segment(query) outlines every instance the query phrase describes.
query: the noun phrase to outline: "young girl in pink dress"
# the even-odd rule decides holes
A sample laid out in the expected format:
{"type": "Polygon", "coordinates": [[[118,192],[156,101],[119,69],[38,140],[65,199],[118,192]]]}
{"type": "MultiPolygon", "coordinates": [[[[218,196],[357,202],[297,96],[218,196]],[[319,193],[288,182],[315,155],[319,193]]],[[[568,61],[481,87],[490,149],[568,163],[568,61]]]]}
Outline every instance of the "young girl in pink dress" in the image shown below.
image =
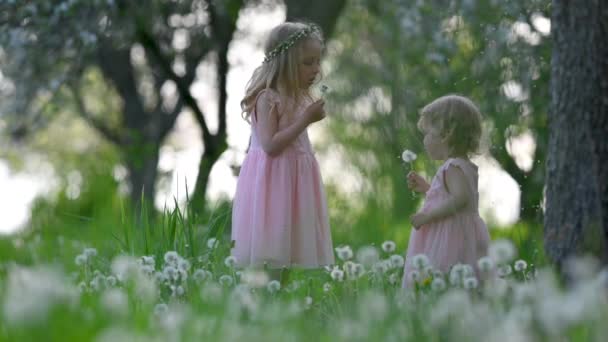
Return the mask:
{"type": "Polygon", "coordinates": [[[437,99],[423,108],[417,127],[424,135],[425,150],[432,159],[445,161],[433,178],[430,186],[418,173],[410,172],[407,177],[408,187],[413,190],[425,194],[425,201],[422,209],[410,218],[414,229],[411,233],[408,247],[404,272],[403,286],[408,287],[412,282],[411,271],[415,269],[412,260],[415,255],[425,254],[434,268],[447,273],[452,266],[458,263],[475,266],[479,258],[486,255],[489,242],[489,234],[485,224],[478,214],[478,168],[467,157],[478,149],[481,135],[482,116],[475,104],[464,96],[448,95],[437,99]]]}
{"type": "MultiPolygon", "coordinates": [[[[234,245],[232,252],[239,266],[264,266],[276,270],[288,267],[315,268],[334,263],[326,200],[318,164],[313,153],[307,133],[307,126],[325,118],[324,100],[313,101],[308,91],[320,75],[320,60],[323,47],[322,33],[317,26],[300,23],[285,22],[272,30],[265,47],[266,55],[263,64],[256,69],[247,86],[245,96],[241,103],[245,119],[251,123],[252,132],[249,149],[241,168],[233,203],[232,220],[232,238],[234,245]]],[[[276,278],[278,272],[271,271],[271,275],[276,278]]]]}

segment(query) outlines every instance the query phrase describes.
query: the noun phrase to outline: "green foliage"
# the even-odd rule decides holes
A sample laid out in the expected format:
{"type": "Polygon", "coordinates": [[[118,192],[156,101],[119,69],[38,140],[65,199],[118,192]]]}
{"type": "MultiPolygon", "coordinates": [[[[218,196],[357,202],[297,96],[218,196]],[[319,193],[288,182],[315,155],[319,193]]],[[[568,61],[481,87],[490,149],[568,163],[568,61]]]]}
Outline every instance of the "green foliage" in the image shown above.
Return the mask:
{"type": "Polygon", "coordinates": [[[326,80],[333,90],[328,97],[329,114],[324,137],[317,148],[333,156],[338,144],[344,171],[361,177],[360,183],[351,186],[346,196],[338,186],[328,188],[334,233],[339,241],[359,241],[361,237],[374,241],[395,237],[399,245],[405,245],[408,236],[409,218],[420,204],[420,198],[411,195],[405,184],[403,165],[399,157],[404,149],[412,150],[420,155],[413,168],[431,177],[437,166],[425,157],[420,135],[416,127],[419,109],[437,97],[450,93],[460,93],[473,99],[479,106],[486,119],[487,151],[522,186],[522,220],[535,229],[539,228],[543,180],[544,143],[546,135],[546,113],[548,105],[548,80],[550,53],[549,39],[534,28],[534,18],[547,16],[549,1],[479,1],[421,2],[383,1],[381,5],[374,1],[358,0],[352,2],[339,19],[334,38],[328,45],[327,64],[330,73],[326,80]],[[530,130],[537,144],[532,170],[521,170],[506,149],[508,139],[530,130]],[[516,94],[505,85],[514,82],[521,87],[521,93],[516,94]]]}

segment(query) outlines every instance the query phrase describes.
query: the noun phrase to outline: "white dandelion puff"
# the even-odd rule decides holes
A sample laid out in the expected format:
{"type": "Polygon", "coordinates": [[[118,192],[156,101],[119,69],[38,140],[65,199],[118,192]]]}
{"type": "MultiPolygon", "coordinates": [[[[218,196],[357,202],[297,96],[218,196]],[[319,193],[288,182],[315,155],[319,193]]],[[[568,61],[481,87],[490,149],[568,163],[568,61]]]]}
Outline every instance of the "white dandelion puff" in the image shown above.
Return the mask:
{"type": "Polygon", "coordinates": [[[474,277],[466,277],[468,278],[464,279],[463,284],[465,289],[470,290],[477,288],[478,284],[478,280],[474,277]]]}
{"type": "Polygon", "coordinates": [[[446,285],[445,281],[441,278],[434,278],[431,284],[431,289],[434,291],[438,291],[436,292],[442,291],[446,289],[446,285]]]}
{"type": "Polygon", "coordinates": [[[87,263],[87,259],[86,255],[82,254],[76,256],[75,260],[75,264],[79,266],[81,266],[87,263]]]}
{"type": "Polygon", "coordinates": [[[404,258],[400,255],[394,254],[395,255],[391,255],[389,259],[391,263],[392,268],[400,268],[404,266],[405,262],[404,258]]]}
{"type": "Polygon", "coordinates": [[[332,285],[331,284],[326,282],[326,283],[323,284],[323,290],[324,292],[328,292],[332,289],[332,285]]]}
{"type": "Polygon", "coordinates": [[[236,265],[237,260],[236,257],[232,256],[228,256],[224,261],[224,263],[227,267],[232,268],[236,265]]]}
{"type": "Polygon", "coordinates": [[[340,282],[342,282],[344,278],[344,273],[342,270],[338,269],[334,269],[330,274],[331,278],[335,281],[340,282]]]}
{"type": "Polygon", "coordinates": [[[168,306],[164,303],[160,303],[154,306],[154,313],[156,316],[160,316],[165,315],[168,311],[168,306]]]}
{"type": "Polygon", "coordinates": [[[169,251],[165,253],[164,257],[165,263],[173,265],[173,264],[177,264],[180,258],[177,252],[175,251],[169,251]]]}
{"type": "Polygon", "coordinates": [[[218,280],[221,285],[227,287],[232,285],[234,281],[233,277],[229,275],[224,275],[220,276],[219,280],[218,280]]]}
{"type": "Polygon", "coordinates": [[[417,270],[421,271],[431,264],[427,256],[423,254],[416,254],[412,259],[412,264],[417,270]]]}
{"type": "Polygon", "coordinates": [[[339,259],[344,261],[349,260],[353,257],[353,253],[351,247],[349,246],[342,246],[340,247],[336,247],[335,250],[337,255],[339,259]]]}
{"type": "Polygon", "coordinates": [[[281,287],[280,282],[276,280],[271,280],[273,281],[268,282],[267,286],[266,286],[269,293],[273,294],[279,291],[281,287]]]}
{"type": "Polygon", "coordinates": [[[502,265],[497,268],[497,272],[498,276],[503,277],[505,277],[511,274],[512,273],[512,269],[510,265],[506,264],[508,265],[502,265]]]}
{"type": "Polygon", "coordinates": [[[421,279],[421,276],[419,271],[415,270],[412,270],[408,275],[410,281],[418,283],[421,279]]]}
{"type": "Polygon", "coordinates": [[[371,246],[362,246],[357,252],[357,261],[362,264],[366,267],[368,268],[375,264],[379,259],[379,255],[378,251],[375,247],[371,246]]]}
{"type": "Polygon", "coordinates": [[[391,253],[395,251],[396,247],[396,246],[395,242],[389,240],[382,243],[382,250],[387,253],[391,253]]]}
{"type": "Polygon", "coordinates": [[[488,256],[483,256],[485,257],[480,258],[477,263],[479,270],[483,272],[489,272],[493,270],[495,265],[493,259],[488,256]]]}
{"type": "Polygon", "coordinates": [[[495,241],[490,245],[489,250],[489,254],[492,259],[498,264],[506,263],[512,261],[515,256],[516,252],[515,248],[513,244],[510,240],[504,239],[500,239],[495,241]]]}
{"type": "Polygon", "coordinates": [[[526,261],[519,259],[521,260],[517,260],[514,265],[514,270],[518,272],[521,272],[527,269],[527,265],[526,261]]]}
{"type": "Polygon", "coordinates": [[[207,241],[207,246],[209,249],[213,249],[217,247],[219,245],[219,241],[215,238],[209,238],[207,241]]]}
{"type": "Polygon", "coordinates": [[[94,248],[85,248],[83,252],[83,253],[87,258],[88,259],[97,256],[97,250],[94,248]]]}
{"type": "Polygon", "coordinates": [[[404,162],[409,163],[410,163],[416,160],[417,156],[414,152],[411,151],[406,149],[402,153],[401,158],[404,162]]]}

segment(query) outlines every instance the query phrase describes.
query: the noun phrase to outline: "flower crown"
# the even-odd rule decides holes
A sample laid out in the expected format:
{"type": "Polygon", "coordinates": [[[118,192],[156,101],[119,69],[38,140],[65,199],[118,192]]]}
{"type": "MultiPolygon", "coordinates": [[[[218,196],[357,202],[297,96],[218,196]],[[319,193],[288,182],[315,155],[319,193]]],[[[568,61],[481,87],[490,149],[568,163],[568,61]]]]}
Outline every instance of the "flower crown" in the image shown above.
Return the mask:
{"type": "Polygon", "coordinates": [[[262,63],[267,63],[274,58],[290,48],[299,40],[310,35],[311,33],[316,32],[320,32],[319,26],[311,24],[296,32],[291,35],[284,41],[279,44],[273,49],[267,53],[262,63]]]}

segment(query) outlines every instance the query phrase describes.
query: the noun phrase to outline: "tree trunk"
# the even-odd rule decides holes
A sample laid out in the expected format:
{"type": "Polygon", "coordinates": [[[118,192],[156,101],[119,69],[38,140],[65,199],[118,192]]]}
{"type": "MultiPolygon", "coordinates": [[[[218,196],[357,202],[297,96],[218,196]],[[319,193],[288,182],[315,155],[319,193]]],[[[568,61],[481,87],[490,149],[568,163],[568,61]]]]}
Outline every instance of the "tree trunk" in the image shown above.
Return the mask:
{"type": "Polygon", "coordinates": [[[588,253],[599,257],[604,265],[608,262],[608,67],[608,41],[605,37],[608,32],[608,4],[603,1],[578,2],[561,0],[554,0],[553,4],[552,27],[554,43],[552,62],[551,107],[549,115],[549,137],[547,167],[546,209],[544,226],[546,254],[560,267],[569,256],[588,253]]]}

